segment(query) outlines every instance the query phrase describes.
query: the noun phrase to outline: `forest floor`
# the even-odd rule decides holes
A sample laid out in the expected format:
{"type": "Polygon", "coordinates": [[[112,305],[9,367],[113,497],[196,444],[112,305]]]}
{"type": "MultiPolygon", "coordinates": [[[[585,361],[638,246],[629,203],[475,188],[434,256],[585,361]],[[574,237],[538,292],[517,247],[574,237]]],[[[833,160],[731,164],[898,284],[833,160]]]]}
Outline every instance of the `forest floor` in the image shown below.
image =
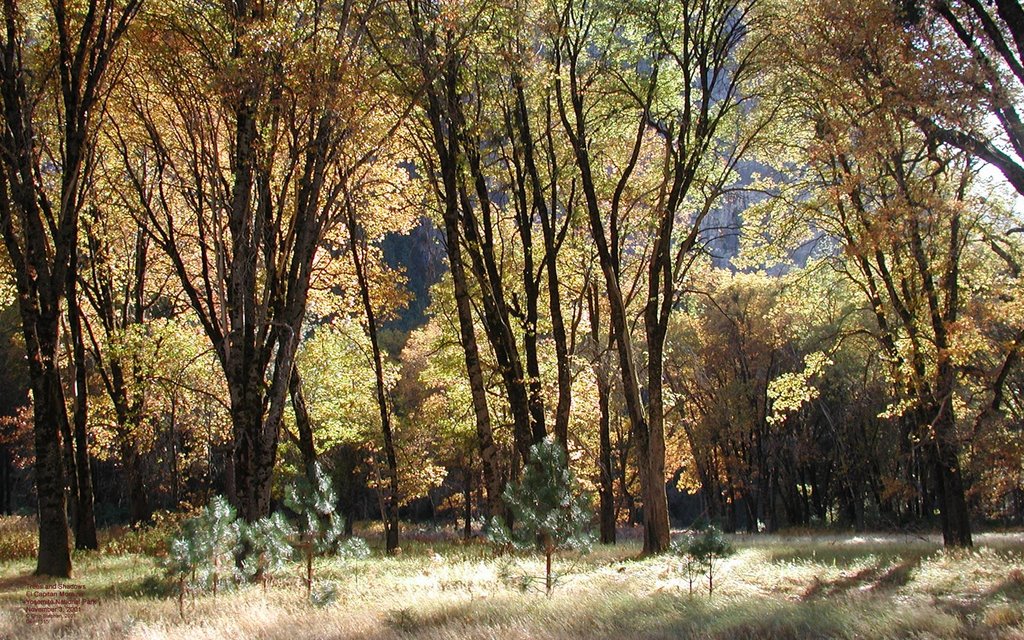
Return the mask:
{"type": "Polygon", "coordinates": [[[596,547],[589,555],[556,557],[555,571],[562,574],[549,598],[527,576],[540,577],[544,561],[538,556],[498,557],[489,544],[405,540],[401,555],[343,562],[327,559],[315,564],[317,579],[333,581],[338,589],[334,601],[316,607],[307,600],[297,565],[293,577],[280,578],[265,590],[256,584],[186,599],[184,617],[180,617],[175,587],[164,581],[153,557],[107,545],[106,551],[74,554],[75,573],[60,592],[80,610],[63,620],[40,623],[26,613],[26,605],[43,590],[49,594],[55,581],[31,577],[31,558],[0,562],[0,638],[187,639],[227,638],[301,640],[309,638],[509,639],[660,638],[1024,638],[1024,533],[978,534],[974,551],[945,552],[935,536],[851,535],[732,537],[737,553],[721,561],[710,598],[704,576],[691,589],[678,559],[667,556],[639,559],[636,542],[596,547]]]}

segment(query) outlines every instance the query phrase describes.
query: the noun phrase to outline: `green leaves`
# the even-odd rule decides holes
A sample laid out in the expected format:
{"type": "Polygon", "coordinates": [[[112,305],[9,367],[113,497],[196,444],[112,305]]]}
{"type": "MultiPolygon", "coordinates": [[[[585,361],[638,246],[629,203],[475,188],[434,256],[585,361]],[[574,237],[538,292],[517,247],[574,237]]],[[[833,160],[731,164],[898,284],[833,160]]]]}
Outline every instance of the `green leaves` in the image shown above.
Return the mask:
{"type": "Polygon", "coordinates": [[[713,592],[713,579],[717,566],[717,561],[734,553],[732,545],[720,529],[713,525],[708,524],[695,531],[688,532],[685,536],[673,542],[671,549],[676,554],[682,557],[684,570],[689,581],[691,594],[695,576],[699,570],[708,577],[708,589],[709,597],[713,592]]]}
{"type": "Polygon", "coordinates": [[[244,535],[248,545],[249,553],[242,563],[245,574],[250,577],[260,576],[264,580],[284,572],[294,557],[295,551],[292,542],[296,535],[295,529],[287,520],[282,513],[278,512],[244,527],[244,535]]]}
{"type": "Polygon", "coordinates": [[[320,607],[333,602],[335,591],[330,584],[321,584],[315,595],[312,590],[312,560],[315,556],[333,553],[344,558],[361,559],[370,556],[370,551],[365,541],[359,538],[351,538],[343,542],[344,520],[335,510],[336,495],[328,477],[317,463],[314,468],[314,482],[304,478],[287,488],[285,503],[300,516],[297,530],[280,511],[247,525],[237,519],[235,510],[222,496],[215,496],[199,515],[184,522],[180,532],[168,544],[168,554],[161,563],[167,575],[178,583],[180,590],[179,600],[180,606],[185,593],[212,590],[215,595],[219,585],[229,587],[242,580],[258,578],[265,585],[267,580],[287,572],[299,550],[305,560],[307,590],[313,603],[320,607]],[[245,555],[239,564],[236,560],[244,549],[245,555]]]}

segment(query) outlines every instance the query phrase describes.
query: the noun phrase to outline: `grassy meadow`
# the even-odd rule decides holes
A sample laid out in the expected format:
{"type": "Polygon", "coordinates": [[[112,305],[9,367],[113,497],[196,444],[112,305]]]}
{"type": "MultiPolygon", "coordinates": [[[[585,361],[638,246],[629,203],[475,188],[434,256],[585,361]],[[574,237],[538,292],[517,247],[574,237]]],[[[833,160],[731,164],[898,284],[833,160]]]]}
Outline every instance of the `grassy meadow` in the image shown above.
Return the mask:
{"type": "Polygon", "coordinates": [[[88,603],[70,620],[28,623],[22,604],[28,590],[54,581],[32,578],[33,560],[22,552],[31,546],[31,521],[0,520],[0,549],[22,557],[0,562],[0,639],[66,638],[140,638],[194,640],[219,638],[299,640],[309,638],[509,639],[658,638],[1024,638],[1024,533],[979,534],[975,551],[945,552],[935,537],[881,535],[733,536],[736,553],[722,561],[714,577],[714,595],[708,596],[705,578],[690,587],[678,560],[668,556],[638,559],[639,547],[633,540],[613,547],[598,546],[586,556],[559,555],[554,569],[562,574],[550,598],[528,576],[540,576],[544,568],[539,555],[499,556],[487,543],[405,539],[401,555],[344,562],[323,559],[314,568],[319,579],[333,581],[338,589],[334,601],[318,607],[307,600],[299,568],[265,588],[255,584],[186,599],[184,618],[179,615],[176,587],[164,580],[152,554],[159,553],[155,533],[108,533],[103,551],[75,554],[75,577],[66,582],[83,586],[88,603]]]}

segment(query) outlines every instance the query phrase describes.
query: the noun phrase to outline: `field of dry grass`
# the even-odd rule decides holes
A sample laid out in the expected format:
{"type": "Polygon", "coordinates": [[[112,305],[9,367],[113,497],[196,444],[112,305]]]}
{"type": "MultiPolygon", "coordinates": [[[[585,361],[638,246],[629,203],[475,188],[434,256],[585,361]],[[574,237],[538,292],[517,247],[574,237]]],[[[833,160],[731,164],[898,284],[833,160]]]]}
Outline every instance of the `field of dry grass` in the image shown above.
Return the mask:
{"type": "Polygon", "coordinates": [[[337,584],[337,600],[322,607],[307,602],[296,566],[295,577],[283,579],[267,588],[248,586],[187,601],[184,619],[179,615],[174,587],[163,581],[152,557],[136,553],[75,555],[76,576],[68,583],[84,586],[85,606],[71,619],[40,624],[26,621],[25,595],[44,581],[31,577],[32,561],[27,558],[0,563],[0,638],[140,638],[195,640],[218,638],[302,640],[308,638],[510,639],[663,638],[1024,638],[1024,534],[978,535],[978,548],[971,552],[943,552],[935,538],[883,536],[735,536],[736,554],[722,562],[711,599],[700,585],[692,596],[677,560],[667,557],[638,560],[636,543],[597,548],[585,557],[559,557],[555,569],[565,571],[550,598],[529,586],[523,591],[523,576],[541,573],[538,557],[497,557],[488,545],[408,541],[399,557],[380,557],[342,563],[326,559],[317,566],[318,575],[337,584]]]}

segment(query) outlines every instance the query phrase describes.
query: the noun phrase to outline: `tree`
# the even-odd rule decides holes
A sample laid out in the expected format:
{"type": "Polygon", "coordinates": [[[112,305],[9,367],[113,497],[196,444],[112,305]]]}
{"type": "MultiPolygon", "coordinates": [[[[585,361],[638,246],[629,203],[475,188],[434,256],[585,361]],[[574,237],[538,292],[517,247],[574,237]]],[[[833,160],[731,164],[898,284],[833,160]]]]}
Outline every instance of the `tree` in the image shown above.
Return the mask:
{"type": "Polygon", "coordinates": [[[637,443],[644,504],[645,552],[656,553],[669,548],[669,526],[666,500],[663,377],[664,343],[670,317],[680,295],[680,285],[705,237],[704,222],[736,180],[733,170],[744,155],[760,125],[741,126],[755,91],[749,83],[756,71],[756,55],[760,40],[756,2],[725,2],[640,6],[632,19],[613,8],[608,12],[571,0],[558,8],[558,30],[553,36],[556,95],[564,132],[572,147],[585,198],[586,211],[604,279],[626,405],[637,443]],[[627,295],[622,266],[624,236],[620,227],[626,190],[643,175],[641,160],[652,154],[661,167],[659,178],[649,190],[655,196],[640,203],[650,219],[644,255],[649,257],[644,271],[647,292],[642,313],[647,358],[646,385],[641,385],[641,371],[626,303],[627,295]],[[620,122],[627,116],[631,132],[620,136],[629,150],[627,158],[607,165],[614,176],[608,195],[601,191],[602,158],[595,155],[593,142],[603,117],[620,122]],[[620,101],[595,109],[593,86],[602,86],[620,101]],[[628,74],[604,69],[617,69],[620,55],[630,61],[628,74]]]}
{"type": "Polygon", "coordinates": [[[149,18],[144,36],[158,45],[139,66],[136,81],[126,89],[124,98],[134,116],[134,128],[118,131],[117,145],[132,187],[125,200],[141,210],[153,242],[170,258],[184,293],[216,352],[228,384],[233,426],[234,457],[228,494],[248,522],[267,515],[280,431],[321,241],[342,220],[341,193],[345,178],[375,157],[376,150],[392,133],[381,102],[373,95],[365,25],[378,4],[371,2],[340,6],[312,2],[263,4],[246,2],[203,5],[203,20],[194,20],[193,7],[163,6],[149,18]]]}
{"type": "MultiPolygon", "coordinates": [[[[972,539],[961,457],[963,415],[974,410],[971,402],[958,402],[971,359],[961,348],[981,319],[965,297],[993,245],[984,239],[1013,223],[986,194],[976,189],[976,159],[953,146],[940,145],[916,126],[912,112],[922,91],[907,90],[929,85],[932,72],[907,52],[918,46],[913,32],[878,27],[896,21],[895,9],[887,3],[841,3],[824,10],[805,11],[785,22],[779,39],[792,92],[789,112],[802,133],[787,135],[808,163],[807,181],[793,180],[813,189],[813,196],[789,203],[798,227],[809,222],[835,242],[835,266],[854,282],[873,316],[875,337],[892,368],[890,374],[895,398],[888,414],[901,420],[906,441],[921,452],[933,484],[946,546],[971,546],[972,539]]],[[[1017,350],[1018,344],[1012,340],[997,347],[1005,358],[1017,350]]],[[[986,387],[999,380],[983,369],[986,387]]]]}
{"type": "Polygon", "coordinates": [[[696,532],[688,532],[685,537],[673,544],[676,553],[684,557],[684,562],[690,584],[690,591],[692,595],[693,575],[694,568],[701,567],[708,579],[708,593],[709,597],[713,595],[713,580],[719,560],[734,553],[733,547],[718,528],[713,525],[705,525],[696,532]]]}
{"type": "Polygon", "coordinates": [[[565,452],[554,438],[548,437],[533,446],[529,463],[525,467],[521,480],[507,487],[504,496],[510,510],[515,517],[516,528],[511,532],[498,520],[491,537],[498,542],[515,542],[521,545],[537,545],[545,556],[545,590],[549,596],[553,587],[552,556],[559,548],[588,549],[591,542],[590,516],[587,498],[580,491],[574,475],[568,466],[565,452]]]}
{"type": "MultiPolygon", "coordinates": [[[[378,330],[378,311],[372,298],[367,265],[369,251],[366,225],[357,218],[356,207],[368,209],[378,216],[385,217],[393,223],[384,229],[398,231],[401,226],[394,223],[402,218],[394,207],[389,209],[380,196],[376,202],[356,199],[357,195],[346,187],[343,197],[343,207],[349,245],[349,253],[356,275],[356,280],[363,312],[362,323],[369,339],[375,382],[375,394],[381,426],[387,473],[387,484],[378,488],[384,494],[382,518],[384,522],[386,551],[390,554],[397,550],[399,540],[398,505],[400,500],[398,460],[392,425],[392,410],[378,330]]],[[[389,188],[384,196],[394,196],[389,188]]]]}
{"type": "MultiPolygon", "coordinates": [[[[223,496],[214,496],[200,514],[185,521],[182,526],[180,534],[172,537],[168,545],[168,555],[161,561],[167,574],[179,583],[179,613],[183,616],[185,594],[190,591],[210,589],[215,596],[223,578],[228,577],[232,579],[238,577],[236,555],[241,547],[241,530],[235,511],[223,496]]],[[[233,582],[227,581],[224,586],[230,586],[233,582]]]]}
{"type": "Polygon", "coordinates": [[[305,580],[308,598],[312,596],[313,570],[313,561],[314,557],[335,551],[344,533],[344,520],[335,510],[336,495],[329,479],[317,464],[314,470],[314,481],[302,476],[286,490],[285,505],[299,515],[300,523],[298,528],[299,536],[296,546],[304,559],[306,571],[305,580]]]}
{"type": "Polygon", "coordinates": [[[924,42],[937,43],[938,47],[919,48],[920,63],[937,71],[938,82],[911,88],[912,102],[906,111],[925,135],[937,142],[955,147],[996,167],[1019,194],[1024,195],[1024,132],[1017,103],[1020,89],[1024,86],[1024,8],[1014,0],[1000,0],[994,3],[975,0],[935,0],[928,2],[908,2],[903,10],[893,14],[890,29],[912,28],[924,42]],[[986,110],[998,123],[995,128],[979,116],[986,110]]]}
{"type": "Polygon", "coordinates": [[[243,561],[243,568],[248,575],[258,578],[265,590],[270,579],[284,572],[296,551],[290,542],[296,533],[280,511],[243,527],[243,535],[249,552],[243,561]]]}
{"type": "MultiPolygon", "coordinates": [[[[61,433],[70,433],[58,363],[61,304],[78,275],[75,256],[78,246],[79,216],[91,186],[96,133],[105,116],[107,91],[121,41],[141,6],[141,0],[91,0],[73,10],[64,0],[56,0],[47,5],[48,15],[38,23],[47,29],[32,38],[25,31],[31,8],[15,0],[8,0],[3,7],[4,31],[0,45],[0,87],[4,108],[2,171],[0,186],[0,229],[15,275],[34,403],[37,490],[40,539],[36,573],[65,577],[71,573],[64,491],[65,470],[60,447],[61,433]],[[45,178],[52,170],[43,171],[43,162],[52,162],[57,174],[55,181],[45,178]]],[[[84,436],[78,435],[79,459],[87,460],[84,436]]],[[[78,485],[79,492],[90,491],[82,476],[78,485]]]]}

